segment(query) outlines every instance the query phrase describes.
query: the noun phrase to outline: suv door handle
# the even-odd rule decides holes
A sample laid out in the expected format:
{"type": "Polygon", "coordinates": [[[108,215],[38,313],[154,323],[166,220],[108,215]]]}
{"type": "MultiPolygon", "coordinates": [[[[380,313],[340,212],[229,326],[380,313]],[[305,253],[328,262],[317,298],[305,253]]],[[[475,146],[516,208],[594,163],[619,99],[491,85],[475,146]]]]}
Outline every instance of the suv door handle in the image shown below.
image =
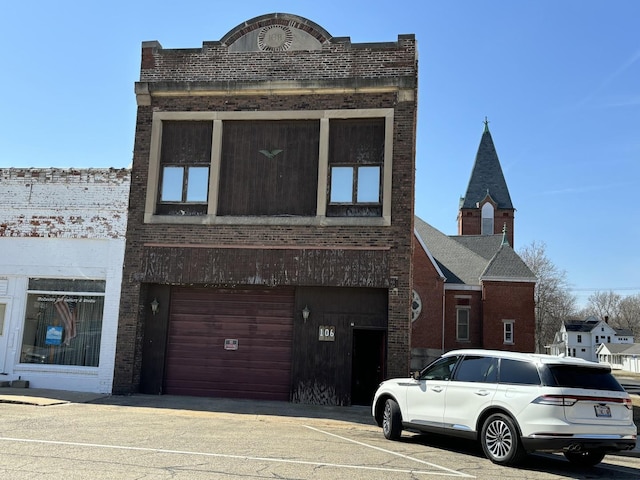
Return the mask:
{"type": "Polygon", "coordinates": [[[440,386],[434,386],[433,385],[432,390],[438,393],[443,391],[443,388],[440,386]]]}
{"type": "Polygon", "coordinates": [[[473,392],[477,395],[482,396],[486,396],[490,394],[491,393],[487,390],[482,389],[484,390],[479,390],[475,392],[473,392]]]}

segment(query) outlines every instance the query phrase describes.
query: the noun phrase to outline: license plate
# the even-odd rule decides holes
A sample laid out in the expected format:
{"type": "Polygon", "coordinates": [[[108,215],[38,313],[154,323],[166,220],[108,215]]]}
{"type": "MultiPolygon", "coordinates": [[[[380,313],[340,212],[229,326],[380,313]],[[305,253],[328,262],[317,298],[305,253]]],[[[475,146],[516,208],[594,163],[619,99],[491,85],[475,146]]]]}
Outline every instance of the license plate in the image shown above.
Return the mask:
{"type": "Polygon", "coordinates": [[[606,405],[594,405],[596,417],[611,417],[611,414],[610,407],[606,405]]]}

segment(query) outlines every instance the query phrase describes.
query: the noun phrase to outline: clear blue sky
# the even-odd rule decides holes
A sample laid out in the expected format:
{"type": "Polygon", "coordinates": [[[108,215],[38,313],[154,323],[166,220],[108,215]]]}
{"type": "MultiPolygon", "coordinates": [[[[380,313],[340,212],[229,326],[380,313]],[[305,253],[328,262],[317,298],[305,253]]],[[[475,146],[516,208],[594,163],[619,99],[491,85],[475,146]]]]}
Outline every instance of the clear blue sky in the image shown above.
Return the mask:
{"type": "Polygon", "coordinates": [[[595,290],[613,290],[624,295],[640,293],[640,214],[638,208],[640,173],[640,0],[421,0],[398,2],[374,0],[272,1],[158,0],[151,2],[113,0],[109,2],[36,0],[28,2],[4,2],[0,19],[0,167],[128,167],[132,158],[136,107],[133,86],[139,75],[141,41],[157,40],[166,48],[198,48],[205,41],[217,40],[244,20],[275,11],[301,15],[324,27],[332,36],[349,36],[353,42],[395,41],[398,34],[415,33],[419,49],[419,110],[418,117],[416,214],[446,234],[455,234],[459,198],[465,193],[486,115],[516,210],[515,250],[535,242],[545,242],[549,258],[565,273],[581,303],[595,290]]]}

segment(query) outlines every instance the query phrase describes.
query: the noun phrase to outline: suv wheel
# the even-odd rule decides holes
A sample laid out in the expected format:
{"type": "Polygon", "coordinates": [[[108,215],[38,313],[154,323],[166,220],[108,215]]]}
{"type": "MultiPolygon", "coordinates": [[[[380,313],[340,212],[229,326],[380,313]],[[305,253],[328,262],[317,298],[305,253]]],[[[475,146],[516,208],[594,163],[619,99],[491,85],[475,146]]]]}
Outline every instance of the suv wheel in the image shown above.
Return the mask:
{"type": "Polygon", "coordinates": [[[581,466],[588,467],[594,466],[601,462],[606,454],[602,451],[598,450],[584,450],[586,451],[574,452],[563,452],[565,457],[573,464],[581,466]]]}
{"type": "Polygon", "coordinates": [[[511,418],[501,413],[490,415],[484,422],[481,432],[481,442],[482,448],[486,456],[494,463],[503,465],[516,463],[522,459],[526,454],[521,444],[517,428],[511,418]]]}
{"type": "Polygon", "coordinates": [[[392,440],[396,440],[400,438],[402,429],[400,408],[395,400],[387,399],[384,407],[382,427],[385,438],[392,440]]]}

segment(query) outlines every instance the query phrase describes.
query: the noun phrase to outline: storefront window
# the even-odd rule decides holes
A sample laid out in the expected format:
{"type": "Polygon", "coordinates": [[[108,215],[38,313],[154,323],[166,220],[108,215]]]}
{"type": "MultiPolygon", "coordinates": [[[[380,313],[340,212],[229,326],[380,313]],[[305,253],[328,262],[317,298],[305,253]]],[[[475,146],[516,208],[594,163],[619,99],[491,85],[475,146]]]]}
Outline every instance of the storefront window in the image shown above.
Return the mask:
{"type": "Polygon", "coordinates": [[[21,363],[29,363],[67,365],[97,367],[99,362],[105,285],[105,281],[84,280],[30,279],[24,328],[21,356],[21,363]]]}

